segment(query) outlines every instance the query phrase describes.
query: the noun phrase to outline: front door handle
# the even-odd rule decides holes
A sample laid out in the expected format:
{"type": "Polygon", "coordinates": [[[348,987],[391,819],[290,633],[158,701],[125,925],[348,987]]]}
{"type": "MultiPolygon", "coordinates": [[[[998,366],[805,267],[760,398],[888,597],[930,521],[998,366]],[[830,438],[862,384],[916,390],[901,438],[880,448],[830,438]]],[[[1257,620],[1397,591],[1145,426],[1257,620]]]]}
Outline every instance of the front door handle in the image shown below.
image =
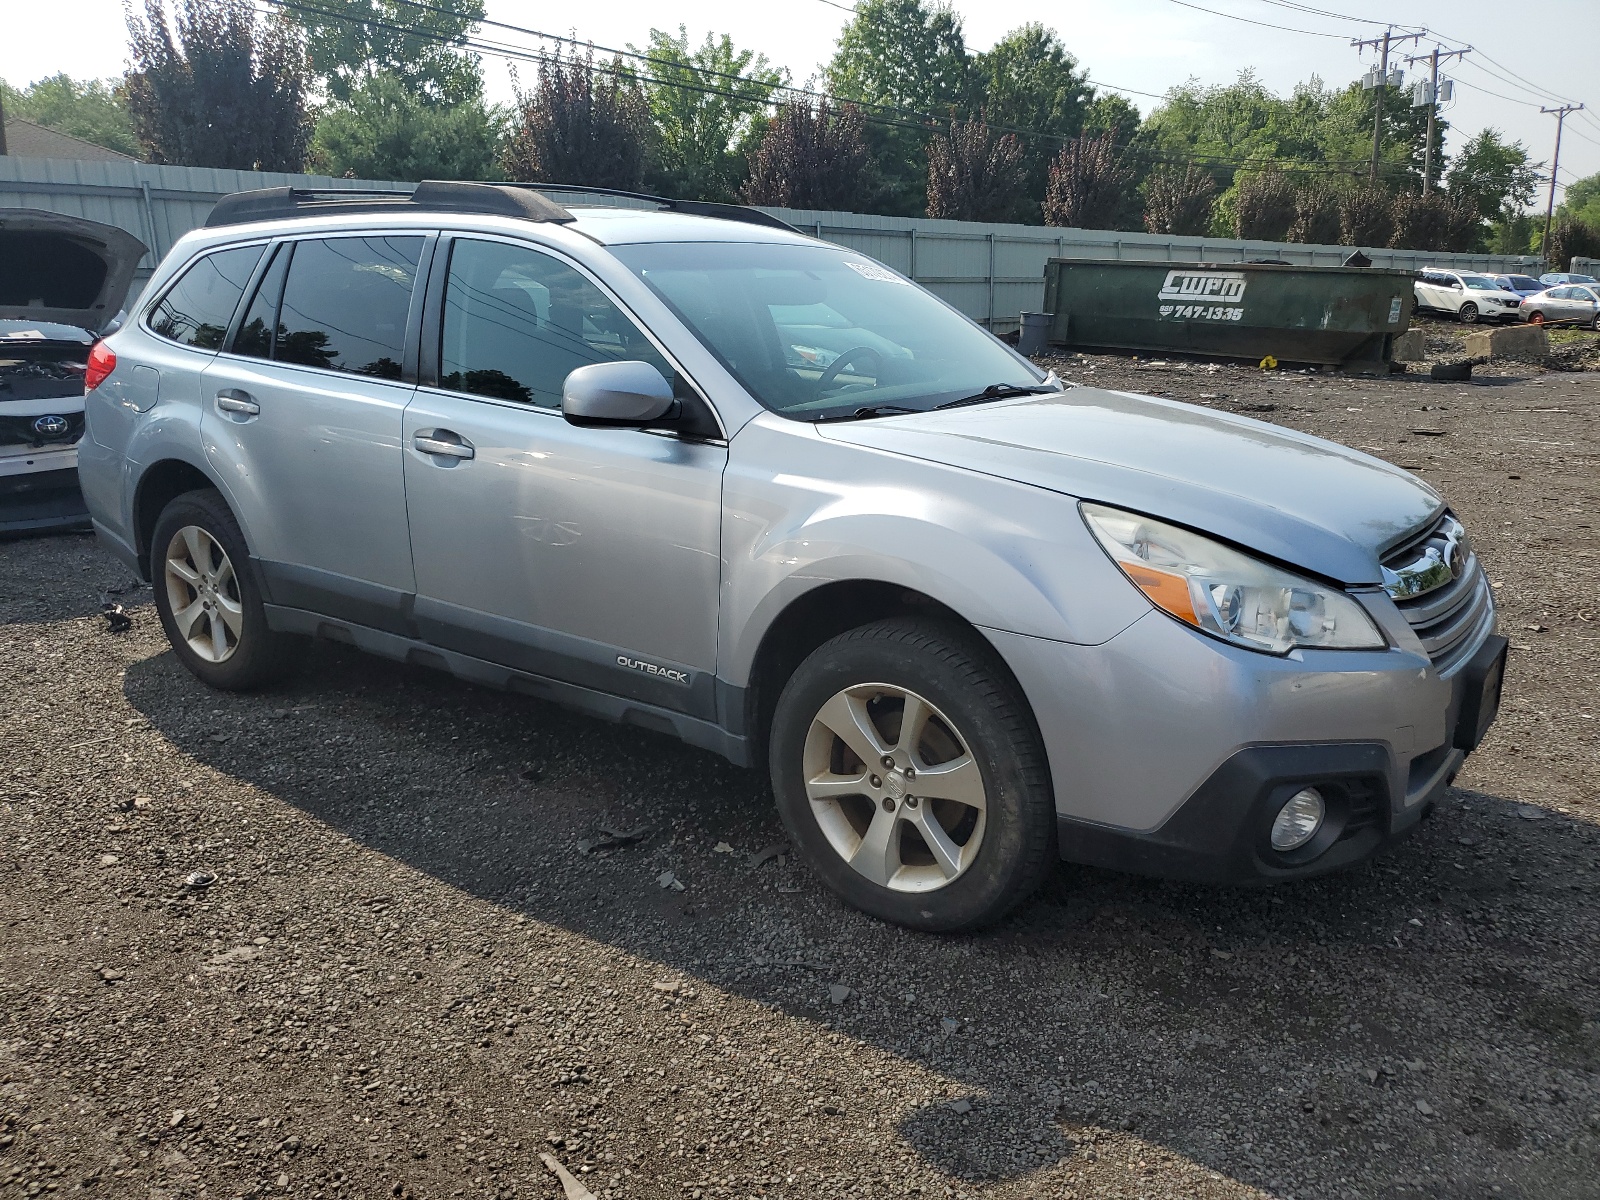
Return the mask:
{"type": "Polygon", "coordinates": [[[450,430],[436,429],[419,432],[415,435],[413,444],[415,449],[424,454],[459,459],[471,459],[475,457],[475,449],[472,444],[450,430]]]}
{"type": "Polygon", "coordinates": [[[217,409],[221,412],[245,416],[256,416],[260,414],[260,407],[249,393],[238,389],[225,389],[217,393],[215,401],[217,409]]]}

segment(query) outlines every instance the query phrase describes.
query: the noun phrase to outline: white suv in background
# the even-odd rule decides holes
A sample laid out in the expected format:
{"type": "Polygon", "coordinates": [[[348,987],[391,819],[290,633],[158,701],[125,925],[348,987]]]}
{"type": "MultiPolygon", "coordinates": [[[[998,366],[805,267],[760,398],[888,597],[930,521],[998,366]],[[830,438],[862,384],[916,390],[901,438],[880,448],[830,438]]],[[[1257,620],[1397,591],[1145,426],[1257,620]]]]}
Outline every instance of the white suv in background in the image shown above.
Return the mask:
{"type": "Polygon", "coordinates": [[[1493,276],[1428,268],[1423,270],[1414,284],[1417,309],[1454,315],[1461,323],[1472,324],[1482,320],[1517,320],[1521,297],[1501,288],[1493,276]]]}

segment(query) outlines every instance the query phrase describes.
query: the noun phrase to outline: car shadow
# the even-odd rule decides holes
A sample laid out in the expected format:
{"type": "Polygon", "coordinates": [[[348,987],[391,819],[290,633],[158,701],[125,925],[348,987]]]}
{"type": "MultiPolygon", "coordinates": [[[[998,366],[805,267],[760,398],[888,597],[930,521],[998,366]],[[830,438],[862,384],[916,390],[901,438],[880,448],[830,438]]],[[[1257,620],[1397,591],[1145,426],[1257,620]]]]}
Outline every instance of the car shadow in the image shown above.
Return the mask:
{"type": "Polygon", "coordinates": [[[1413,837],[1374,862],[1340,876],[1271,889],[1227,890],[1061,867],[1036,898],[994,930],[962,938],[913,935],[846,910],[797,862],[746,855],[784,839],[762,777],[652,733],[602,724],[531,699],[473,688],[443,676],[319,644],[295,679],[264,695],[218,697],[187,676],[170,652],[129,665],[123,686],[128,701],[185,754],[309,814],[346,836],[476,897],[641,957],[957,1081],[967,1098],[924,1103],[899,1122],[899,1134],[925,1161],[962,1180],[1015,1180],[1064,1160],[1090,1165],[1102,1154],[1172,1153],[1235,1180],[1299,1195],[1347,1195],[1352,1167],[1406,1144],[1420,1195],[1563,1196],[1585,1187],[1556,1148],[1593,1152],[1580,1104],[1525,1103],[1503,1087],[1508,1055],[1522,1056],[1517,1078],[1587,1078],[1600,1060],[1595,1020],[1600,926],[1577,855],[1593,855],[1594,827],[1541,808],[1536,820],[1495,796],[1461,791],[1413,837]],[[653,833],[618,848],[583,850],[601,827],[653,833]],[[660,885],[669,869],[686,891],[660,885]]]}
{"type": "Polygon", "coordinates": [[[4,570],[0,572],[0,624],[45,624],[100,614],[106,604],[120,603],[129,609],[150,599],[150,589],[135,578],[132,572],[100,550],[91,532],[0,537],[0,549],[4,556],[4,570]]]}

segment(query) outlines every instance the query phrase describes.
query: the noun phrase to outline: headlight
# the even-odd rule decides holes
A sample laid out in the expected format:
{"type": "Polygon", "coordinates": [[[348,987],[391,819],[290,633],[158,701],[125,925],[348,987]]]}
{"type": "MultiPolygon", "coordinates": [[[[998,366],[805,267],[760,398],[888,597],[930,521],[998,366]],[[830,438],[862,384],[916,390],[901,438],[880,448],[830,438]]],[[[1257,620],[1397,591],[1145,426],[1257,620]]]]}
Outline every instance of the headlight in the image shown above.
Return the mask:
{"type": "Polygon", "coordinates": [[[1386,641],[1360,605],[1347,594],[1267,564],[1193,532],[1143,516],[1085,502],[1080,506],[1091,531],[1124,573],[1158,608],[1208,634],[1256,650],[1282,655],[1295,647],[1347,649],[1382,649],[1386,641]]]}

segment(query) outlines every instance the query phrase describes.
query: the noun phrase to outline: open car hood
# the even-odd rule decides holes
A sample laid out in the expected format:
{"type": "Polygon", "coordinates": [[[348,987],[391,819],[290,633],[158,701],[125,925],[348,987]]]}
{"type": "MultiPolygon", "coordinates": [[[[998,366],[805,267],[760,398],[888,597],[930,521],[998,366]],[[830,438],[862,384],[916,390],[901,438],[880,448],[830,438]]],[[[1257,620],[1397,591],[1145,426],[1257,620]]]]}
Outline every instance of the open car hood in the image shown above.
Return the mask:
{"type": "Polygon", "coordinates": [[[148,250],[140,240],[120,228],[64,214],[25,209],[0,209],[0,318],[70,325],[98,334],[124,308],[136,268],[148,250]]]}

